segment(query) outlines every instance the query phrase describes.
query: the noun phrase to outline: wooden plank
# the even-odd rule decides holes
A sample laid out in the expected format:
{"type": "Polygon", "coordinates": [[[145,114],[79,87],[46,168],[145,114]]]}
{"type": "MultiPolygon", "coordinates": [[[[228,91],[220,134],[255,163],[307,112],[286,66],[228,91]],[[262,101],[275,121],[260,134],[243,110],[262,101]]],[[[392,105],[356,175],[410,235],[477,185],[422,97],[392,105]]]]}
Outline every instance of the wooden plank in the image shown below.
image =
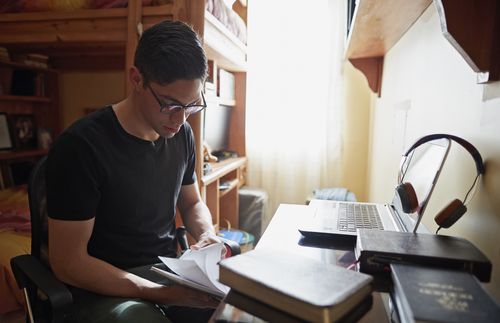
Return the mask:
{"type": "Polygon", "coordinates": [[[126,8],[112,8],[110,9],[100,9],[96,10],[92,9],[86,9],[62,11],[31,12],[15,13],[4,13],[0,15],[0,23],[5,22],[36,21],[49,21],[62,20],[71,21],[82,19],[96,19],[118,17],[123,18],[127,17],[128,12],[126,8]]]}
{"type": "MultiPolygon", "coordinates": [[[[185,14],[181,14],[186,16],[186,22],[191,25],[193,29],[197,32],[202,42],[203,41],[204,31],[204,24],[203,13],[205,10],[205,0],[191,0],[184,2],[185,14]]],[[[195,171],[198,177],[199,184],[201,187],[201,180],[203,173],[203,124],[202,113],[189,116],[189,122],[193,131],[196,148],[196,162],[195,171]]],[[[178,10],[183,10],[179,5],[178,10]]]]}
{"type": "Polygon", "coordinates": [[[206,191],[204,192],[206,193],[205,202],[211,213],[213,222],[214,225],[218,225],[220,220],[219,215],[220,204],[219,195],[219,191],[218,187],[219,183],[220,182],[216,181],[211,184],[205,187],[206,191]]]}
{"type": "Polygon", "coordinates": [[[475,72],[479,72],[484,74],[478,80],[479,83],[500,79],[500,5],[497,0],[463,0],[459,1],[441,0],[435,0],[440,20],[441,28],[444,36],[459,53],[475,72]]]}
{"type": "Polygon", "coordinates": [[[229,227],[237,229],[239,228],[239,198],[237,189],[232,189],[227,192],[221,199],[220,206],[220,227],[230,228],[229,227]]]}
{"type": "Polygon", "coordinates": [[[103,20],[96,19],[78,20],[29,21],[23,21],[8,23],[1,23],[0,32],[0,43],[6,45],[24,43],[28,44],[45,43],[70,42],[124,42],[126,39],[126,24],[124,18],[112,18],[103,20]]]}
{"type": "Polygon", "coordinates": [[[356,58],[377,57],[384,56],[387,52],[401,37],[421,15],[433,0],[413,0],[409,1],[393,0],[360,0],[355,10],[353,20],[346,50],[346,57],[351,59],[356,58]]]}
{"type": "Polygon", "coordinates": [[[229,133],[229,141],[228,143],[229,149],[237,152],[239,156],[246,156],[245,136],[246,128],[246,80],[246,72],[238,72],[234,73],[235,79],[235,95],[236,103],[231,114],[231,117],[229,133]]]}
{"type": "Polygon", "coordinates": [[[5,101],[23,102],[42,103],[50,103],[51,101],[52,100],[48,97],[34,96],[28,96],[8,95],[0,95],[0,102],[5,101]]]}
{"type": "Polygon", "coordinates": [[[205,26],[204,45],[208,58],[215,60],[219,66],[225,69],[233,71],[246,71],[246,45],[228,30],[224,25],[208,12],[205,12],[205,26]]]}
{"type": "Polygon", "coordinates": [[[225,160],[218,162],[214,163],[210,163],[212,170],[209,174],[202,176],[201,182],[202,180],[203,185],[207,185],[222,177],[232,171],[233,171],[242,166],[245,165],[247,160],[246,157],[239,157],[237,158],[229,158],[225,160]]]}
{"type": "MultiPolygon", "coordinates": [[[[134,64],[134,57],[140,35],[139,33],[142,32],[141,17],[142,19],[142,1],[129,1],[128,9],[127,30],[126,46],[125,63],[125,79],[128,80],[128,73],[130,69],[134,64]]],[[[126,93],[129,94],[132,90],[131,84],[127,81],[125,85],[126,87],[126,93]]]]}

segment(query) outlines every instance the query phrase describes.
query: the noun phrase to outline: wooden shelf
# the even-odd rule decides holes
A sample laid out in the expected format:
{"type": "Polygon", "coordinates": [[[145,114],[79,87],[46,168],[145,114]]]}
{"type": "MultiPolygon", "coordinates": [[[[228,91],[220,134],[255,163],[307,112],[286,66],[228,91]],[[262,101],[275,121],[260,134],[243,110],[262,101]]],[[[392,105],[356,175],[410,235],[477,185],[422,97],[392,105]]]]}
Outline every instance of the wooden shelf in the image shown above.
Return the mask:
{"type": "Polygon", "coordinates": [[[383,57],[421,15],[432,2],[432,0],[414,0],[410,1],[390,0],[381,1],[373,0],[360,0],[356,6],[347,42],[346,51],[345,55],[354,66],[363,72],[367,78],[370,87],[375,93],[380,93],[383,57]]]}
{"type": "MultiPolygon", "coordinates": [[[[433,0],[414,0],[410,1],[390,0],[381,1],[375,0],[360,0],[356,6],[347,42],[345,55],[353,65],[363,73],[367,79],[371,90],[380,94],[384,56],[421,15],[433,1],[433,0]]],[[[437,9],[440,17],[443,34],[464,58],[474,71],[478,72],[478,82],[485,82],[500,79],[500,16],[500,5],[497,0],[434,0],[437,9]]]]}
{"type": "Polygon", "coordinates": [[[0,151],[0,161],[18,159],[32,157],[36,157],[43,156],[49,153],[47,149],[35,149],[37,150],[33,150],[11,151],[0,151]]]}
{"type": "Polygon", "coordinates": [[[219,98],[219,104],[222,105],[226,106],[230,106],[232,107],[236,105],[236,101],[233,99],[231,99],[219,98]]]}
{"type": "Polygon", "coordinates": [[[22,69],[39,71],[43,72],[54,73],[58,72],[55,70],[50,68],[46,68],[37,66],[33,66],[18,62],[10,61],[0,60],[0,66],[6,66],[11,67],[14,69],[22,69]]]}
{"type": "Polygon", "coordinates": [[[239,180],[237,179],[235,179],[231,181],[228,188],[224,189],[220,189],[219,187],[220,194],[219,192],[219,197],[221,198],[230,193],[232,190],[237,188],[238,186],[239,180]]]}
{"type": "Polygon", "coordinates": [[[472,0],[464,1],[442,0],[434,0],[440,20],[441,29],[444,36],[465,60],[474,71],[478,73],[477,80],[478,83],[500,80],[500,4],[498,0],[472,0]]]}
{"type": "Polygon", "coordinates": [[[0,95],[0,101],[16,101],[16,102],[20,101],[24,102],[41,103],[50,103],[51,101],[52,100],[48,97],[34,96],[28,96],[8,95],[0,95]]]}
{"type": "Polygon", "coordinates": [[[246,157],[239,157],[235,158],[229,158],[219,162],[214,163],[210,163],[212,170],[211,172],[201,177],[201,181],[203,185],[208,185],[227,174],[232,171],[233,171],[242,166],[246,163],[246,157]]]}

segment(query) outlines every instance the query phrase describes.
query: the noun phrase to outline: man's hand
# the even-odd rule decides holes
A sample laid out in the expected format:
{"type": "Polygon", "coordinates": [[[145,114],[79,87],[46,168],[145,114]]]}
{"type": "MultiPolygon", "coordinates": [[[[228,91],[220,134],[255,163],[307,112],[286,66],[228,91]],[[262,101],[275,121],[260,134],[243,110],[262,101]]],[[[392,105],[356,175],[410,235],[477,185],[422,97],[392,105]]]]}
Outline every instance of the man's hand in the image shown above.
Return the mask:
{"type": "Polygon", "coordinates": [[[210,231],[206,231],[200,235],[199,239],[197,243],[190,246],[190,249],[195,250],[197,250],[214,243],[220,243],[222,242],[219,238],[215,233],[210,231]]]}

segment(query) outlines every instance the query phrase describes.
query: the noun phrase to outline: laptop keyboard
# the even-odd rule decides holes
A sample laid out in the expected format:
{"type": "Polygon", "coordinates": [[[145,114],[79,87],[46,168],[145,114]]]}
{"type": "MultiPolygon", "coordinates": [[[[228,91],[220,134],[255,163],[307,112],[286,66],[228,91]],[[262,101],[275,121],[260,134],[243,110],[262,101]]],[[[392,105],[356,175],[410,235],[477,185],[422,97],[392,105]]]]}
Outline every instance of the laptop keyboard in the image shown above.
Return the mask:
{"type": "Polygon", "coordinates": [[[361,204],[339,203],[338,221],[337,226],[338,230],[343,231],[355,232],[357,228],[361,228],[376,229],[383,230],[382,224],[376,205],[365,204],[361,204]]]}

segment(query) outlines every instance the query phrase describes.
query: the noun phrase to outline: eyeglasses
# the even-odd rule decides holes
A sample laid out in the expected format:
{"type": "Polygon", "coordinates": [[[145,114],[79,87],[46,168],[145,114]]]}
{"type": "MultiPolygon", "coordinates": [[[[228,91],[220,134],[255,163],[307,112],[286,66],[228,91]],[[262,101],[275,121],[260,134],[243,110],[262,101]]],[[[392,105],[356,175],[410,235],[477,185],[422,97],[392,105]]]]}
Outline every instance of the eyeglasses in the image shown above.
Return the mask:
{"type": "Polygon", "coordinates": [[[167,103],[160,99],[158,95],[154,92],[150,85],[147,85],[149,89],[157,101],[160,107],[160,112],[168,115],[176,113],[183,109],[185,114],[188,115],[194,114],[201,111],[207,107],[207,106],[203,92],[201,92],[202,104],[197,104],[183,105],[179,103],[167,103]]]}

